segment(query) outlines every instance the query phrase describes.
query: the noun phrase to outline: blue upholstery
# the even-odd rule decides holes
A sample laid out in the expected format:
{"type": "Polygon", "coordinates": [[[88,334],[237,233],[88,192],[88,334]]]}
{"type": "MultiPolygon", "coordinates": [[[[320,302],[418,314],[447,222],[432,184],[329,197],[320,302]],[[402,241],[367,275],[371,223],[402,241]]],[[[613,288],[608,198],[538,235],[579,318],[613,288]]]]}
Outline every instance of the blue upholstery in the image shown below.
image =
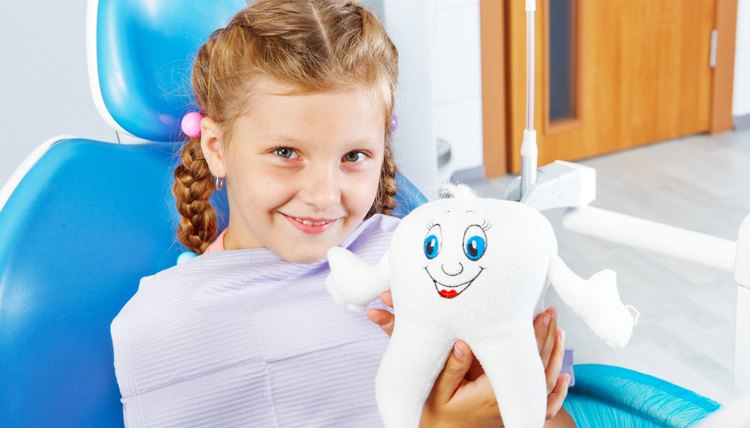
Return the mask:
{"type": "Polygon", "coordinates": [[[655,377],[620,367],[591,364],[575,366],[576,384],[569,391],[564,407],[574,418],[579,428],[597,428],[602,426],[644,428],[669,427],[675,428],[692,426],[719,408],[719,404],[695,393],[655,377]]]}
{"type": "Polygon", "coordinates": [[[203,44],[213,30],[225,26],[232,16],[247,5],[244,0],[191,0],[169,1],[141,0],[88,0],[97,2],[96,47],[96,64],[101,96],[110,115],[120,127],[130,134],[149,141],[171,141],[179,136],[179,121],[186,111],[191,110],[192,100],[190,81],[192,61],[199,46],[203,44]]]}
{"type": "Polygon", "coordinates": [[[109,323],[137,288],[139,277],[171,266],[181,247],[173,243],[175,215],[169,200],[170,150],[162,145],[127,146],[83,140],[69,140],[56,143],[25,177],[0,213],[0,230],[4,231],[0,244],[0,351],[2,357],[0,399],[0,426],[122,426],[122,409],[114,375],[109,323]]]}

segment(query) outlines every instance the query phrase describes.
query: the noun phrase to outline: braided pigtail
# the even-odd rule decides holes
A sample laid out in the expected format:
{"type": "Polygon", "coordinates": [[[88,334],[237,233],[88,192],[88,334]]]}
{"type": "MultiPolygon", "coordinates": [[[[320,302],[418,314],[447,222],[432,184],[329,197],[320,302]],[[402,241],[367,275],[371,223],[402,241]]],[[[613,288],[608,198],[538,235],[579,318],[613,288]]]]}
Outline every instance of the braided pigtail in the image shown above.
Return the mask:
{"type": "Polygon", "coordinates": [[[217,232],[216,210],[210,205],[209,200],[214,187],[208,165],[203,155],[199,137],[189,139],[182,149],[180,157],[181,163],[175,168],[174,175],[175,181],[172,188],[172,192],[176,199],[177,207],[181,217],[177,232],[178,239],[189,249],[197,254],[202,254],[210,244],[217,232]]]}
{"type": "Polygon", "coordinates": [[[395,196],[397,192],[397,189],[395,177],[397,172],[397,168],[389,144],[386,144],[385,148],[383,164],[381,171],[380,179],[375,201],[367,217],[368,218],[374,214],[379,214],[392,215],[392,211],[396,206],[395,196]]]}

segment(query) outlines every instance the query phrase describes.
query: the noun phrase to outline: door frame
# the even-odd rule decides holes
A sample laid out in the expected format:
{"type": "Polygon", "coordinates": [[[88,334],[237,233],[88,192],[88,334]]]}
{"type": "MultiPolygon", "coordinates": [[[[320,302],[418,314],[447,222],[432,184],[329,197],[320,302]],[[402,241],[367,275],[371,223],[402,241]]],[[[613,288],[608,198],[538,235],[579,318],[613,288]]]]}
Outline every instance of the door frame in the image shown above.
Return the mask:
{"type": "Polygon", "coordinates": [[[506,95],[506,58],[507,54],[506,43],[506,15],[505,0],[480,0],[480,24],[482,104],[483,154],[485,175],[487,178],[507,175],[509,168],[509,144],[507,132],[507,113],[508,101],[506,95]]]}
{"type": "Polygon", "coordinates": [[[732,108],[733,100],[734,65],[736,50],[736,33],[738,0],[716,0],[715,24],[718,34],[718,40],[716,52],[716,64],[713,74],[711,88],[711,103],[709,133],[713,134],[733,130],[732,108]]]}

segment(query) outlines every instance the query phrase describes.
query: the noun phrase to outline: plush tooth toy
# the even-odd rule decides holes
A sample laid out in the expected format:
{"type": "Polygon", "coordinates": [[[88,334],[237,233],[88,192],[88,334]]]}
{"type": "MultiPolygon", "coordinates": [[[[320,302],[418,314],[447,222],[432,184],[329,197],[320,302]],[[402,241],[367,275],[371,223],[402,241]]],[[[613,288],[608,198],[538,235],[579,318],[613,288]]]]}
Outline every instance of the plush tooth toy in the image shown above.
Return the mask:
{"type": "Polygon", "coordinates": [[[424,403],[456,340],[465,339],[481,363],[493,388],[506,427],[542,427],[545,420],[547,394],[544,372],[537,348],[532,324],[534,316],[543,310],[543,299],[547,284],[551,283],[563,301],[582,317],[595,333],[613,347],[622,347],[627,344],[637,317],[619,299],[614,271],[604,270],[586,280],[573,273],[557,255],[557,242],[551,225],[538,211],[521,203],[475,197],[466,186],[448,186],[449,196],[418,207],[403,219],[394,233],[389,251],[376,266],[370,265],[343,248],[335,247],[327,252],[331,270],[326,286],[336,301],[352,310],[363,310],[385,290],[391,289],[397,322],[376,378],[376,394],[379,410],[386,427],[418,427],[424,403]]]}

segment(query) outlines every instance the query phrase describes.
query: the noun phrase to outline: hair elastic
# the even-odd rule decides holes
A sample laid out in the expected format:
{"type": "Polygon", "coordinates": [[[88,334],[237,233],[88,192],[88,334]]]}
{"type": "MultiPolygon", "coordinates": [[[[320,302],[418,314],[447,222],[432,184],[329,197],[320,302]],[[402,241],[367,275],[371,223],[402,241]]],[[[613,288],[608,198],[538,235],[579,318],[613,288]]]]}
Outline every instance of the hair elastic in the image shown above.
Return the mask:
{"type": "Polygon", "coordinates": [[[397,115],[393,114],[391,120],[390,124],[391,126],[391,132],[395,132],[398,127],[398,119],[397,115]]]}
{"type": "Polygon", "coordinates": [[[203,117],[199,112],[190,112],[185,115],[182,119],[181,124],[181,130],[188,136],[193,138],[201,136],[201,129],[200,124],[203,117]]]}

